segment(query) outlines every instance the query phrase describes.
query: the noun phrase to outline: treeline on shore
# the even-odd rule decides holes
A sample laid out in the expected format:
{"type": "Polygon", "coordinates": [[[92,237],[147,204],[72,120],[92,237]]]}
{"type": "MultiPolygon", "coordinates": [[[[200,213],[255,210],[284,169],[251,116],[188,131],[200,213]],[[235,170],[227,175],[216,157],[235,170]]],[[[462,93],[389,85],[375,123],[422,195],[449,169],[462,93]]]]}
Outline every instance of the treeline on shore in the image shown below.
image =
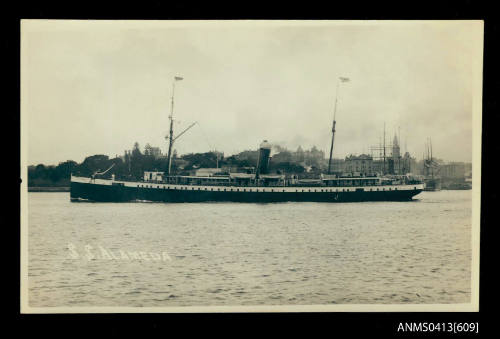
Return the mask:
{"type": "MultiPolygon", "coordinates": [[[[82,163],[78,163],[72,160],[68,160],[60,163],[56,166],[52,165],[47,166],[43,164],[28,166],[28,187],[69,187],[71,174],[79,176],[91,176],[96,173],[101,173],[113,166],[103,177],[110,177],[113,173],[117,180],[141,180],[144,171],[161,171],[166,172],[168,165],[167,157],[155,152],[156,148],[146,145],[145,149],[141,151],[139,144],[135,143],[132,151],[125,151],[124,155],[120,157],[109,158],[107,155],[99,154],[86,157],[82,163]]],[[[248,150],[225,158],[223,153],[217,152],[195,153],[186,154],[178,157],[175,150],[172,157],[172,171],[177,174],[186,175],[199,168],[211,168],[218,167],[251,169],[256,166],[258,159],[258,151],[248,150]]],[[[314,147],[310,150],[303,151],[300,146],[296,153],[281,148],[278,153],[273,156],[270,165],[270,170],[275,172],[294,173],[303,173],[307,170],[303,165],[307,166],[310,174],[319,173],[323,154],[314,147]]]]}

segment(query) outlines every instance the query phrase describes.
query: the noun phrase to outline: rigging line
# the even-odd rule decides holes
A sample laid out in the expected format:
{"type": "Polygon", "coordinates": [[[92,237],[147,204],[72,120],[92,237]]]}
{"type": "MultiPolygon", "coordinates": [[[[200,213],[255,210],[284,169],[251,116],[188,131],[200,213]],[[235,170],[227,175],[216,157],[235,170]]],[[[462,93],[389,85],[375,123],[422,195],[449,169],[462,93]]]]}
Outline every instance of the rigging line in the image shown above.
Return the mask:
{"type": "Polygon", "coordinates": [[[115,166],[115,163],[113,163],[108,169],[103,172],[99,172],[99,171],[94,172],[94,174],[93,174],[91,179],[94,179],[96,175],[102,175],[106,174],[109,170],[115,166]]]}
{"type": "Polygon", "coordinates": [[[216,148],[213,148],[211,143],[210,143],[206,133],[205,133],[204,129],[201,124],[201,123],[198,122],[198,126],[199,126],[204,137],[207,144],[208,144],[210,151],[216,150],[214,149],[216,148]]]}

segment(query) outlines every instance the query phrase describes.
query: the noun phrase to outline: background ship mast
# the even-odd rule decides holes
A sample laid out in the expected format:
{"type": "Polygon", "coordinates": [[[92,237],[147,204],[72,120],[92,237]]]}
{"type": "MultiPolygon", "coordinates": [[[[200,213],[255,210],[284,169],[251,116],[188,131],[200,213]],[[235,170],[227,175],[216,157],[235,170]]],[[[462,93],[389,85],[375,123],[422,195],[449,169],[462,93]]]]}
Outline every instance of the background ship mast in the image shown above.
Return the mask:
{"type": "Polygon", "coordinates": [[[385,123],[384,121],[383,140],[383,175],[387,174],[386,173],[386,136],[385,127],[385,123]]]}
{"type": "Polygon", "coordinates": [[[434,162],[432,152],[432,142],[431,138],[429,138],[430,152],[430,156],[431,172],[431,177],[434,178],[434,162]]]}

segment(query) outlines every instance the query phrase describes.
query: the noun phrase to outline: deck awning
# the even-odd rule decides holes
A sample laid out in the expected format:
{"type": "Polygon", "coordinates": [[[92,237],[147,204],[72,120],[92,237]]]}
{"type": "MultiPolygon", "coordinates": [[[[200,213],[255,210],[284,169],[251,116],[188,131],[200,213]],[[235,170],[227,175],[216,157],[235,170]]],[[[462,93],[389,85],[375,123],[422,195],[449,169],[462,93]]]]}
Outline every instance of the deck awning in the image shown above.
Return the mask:
{"type": "Polygon", "coordinates": [[[286,177],[283,175],[260,175],[261,180],[262,179],[266,179],[277,180],[283,179],[286,177]]]}
{"type": "Polygon", "coordinates": [[[193,179],[202,180],[229,180],[229,177],[227,176],[178,176],[181,178],[193,179]]]}
{"type": "Polygon", "coordinates": [[[230,178],[239,179],[253,179],[255,178],[255,174],[239,173],[230,173],[230,178]]]}
{"type": "Polygon", "coordinates": [[[342,180],[380,180],[380,177],[326,177],[326,176],[321,179],[321,180],[325,181],[342,180]]]}

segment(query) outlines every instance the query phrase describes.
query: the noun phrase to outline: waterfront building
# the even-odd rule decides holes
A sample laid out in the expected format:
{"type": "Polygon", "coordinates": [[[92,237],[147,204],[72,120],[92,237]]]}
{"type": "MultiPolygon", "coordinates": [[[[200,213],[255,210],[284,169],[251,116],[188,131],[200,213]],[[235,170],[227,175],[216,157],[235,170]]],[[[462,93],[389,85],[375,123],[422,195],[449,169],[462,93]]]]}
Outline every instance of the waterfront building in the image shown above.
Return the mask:
{"type": "Polygon", "coordinates": [[[362,154],[358,156],[350,155],[345,158],[345,164],[343,172],[354,173],[358,173],[361,175],[370,175],[374,173],[373,168],[373,160],[372,156],[366,154],[362,154]]]}
{"type": "Polygon", "coordinates": [[[450,162],[450,163],[442,165],[440,171],[441,177],[446,178],[457,178],[455,179],[461,178],[459,179],[465,178],[466,174],[471,171],[471,164],[469,164],[461,162],[450,162]]]}

